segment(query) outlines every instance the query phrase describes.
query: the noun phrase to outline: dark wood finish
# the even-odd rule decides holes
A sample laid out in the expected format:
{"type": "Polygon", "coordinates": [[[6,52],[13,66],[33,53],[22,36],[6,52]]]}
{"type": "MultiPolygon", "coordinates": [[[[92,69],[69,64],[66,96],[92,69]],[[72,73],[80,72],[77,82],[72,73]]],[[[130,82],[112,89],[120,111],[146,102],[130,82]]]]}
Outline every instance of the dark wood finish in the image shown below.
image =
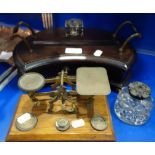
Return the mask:
{"type": "MultiPolygon", "coordinates": [[[[70,127],[71,128],[67,131],[63,132],[58,131],[55,127],[55,120],[61,117],[65,117],[69,119],[70,121],[75,120],[77,119],[75,114],[64,114],[60,112],[55,112],[54,114],[50,114],[46,113],[48,109],[48,105],[47,102],[42,102],[40,106],[40,107],[33,106],[33,103],[32,103],[27,95],[22,95],[19,102],[13,121],[6,139],[6,141],[115,141],[115,137],[110,113],[108,105],[106,96],[95,96],[94,99],[94,114],[97,115],[97,114],[101,115],[106,118],[108,125],[107,129],[103,131],[97,131],[92,128],[90,124],[90,118],[88,118],[87,111],[87,106],[85,103],[85,98],[81,98],[79,102],[79,106],[80,118],[84,119],[85,123],[85,127],[75,128],[77,129],[70,127]],[[36,127],[30,131],[25,132],[21,132],[16,129],[15,125],[15,121],[17,117],[26,112],[30,112],[32,111],[38,118],[38,122],[36,127]]],[[[61,108],[60,107],[60,103],[59,101],[55,103],[54,107],[54,111],[56,111],[61,108]]]]}
{"type": "Polygon", "coordinates": [[[36,71],[41,73],[45,75],[46,77],[50,76],[54,76],[53,72],[54,73],[61,71],[64,66],[70,67],[70,73],[75,75],[76,68],[83,66],[101,66],[106,68],[108,72],[109,79],[111,84],[119,87],[125,81],[129,71],[131,68],[135,60],[135,52],[129,43],[121,54],[118,50],[120,46],[121,48],[122,43],[122,39],[116,40],[112,38],[112,34],[110,32],[106,32],[101,30],[87,29],[84,30],[84,35],[75,37],[65,37],[65,29],[57,29],[55,30],[45,30],[27,38],[33,50],[31,53],[25,45],[24,42],[20,42],[16,47],[14,51],[14,60],[17,67],[21,73],[32,71],[36,71]],[[59,60],[60,56],[64,55],[65,47],[77,47],[83,49],[83,54],[81,54],[87,58],[84,60],[74,60],[76,59],[68,60],[59,60]],[[103,51],[102,57],[96,57],[92,54],[98,49],[103,51]],[[49,71],[51,73],[49,76],[49,71]]]}
{"type": "MultiPolygon", "coordinates": [[[[13,27],[0,26],[0,52],[3,51],[12,52],[17,44],[21,41],[19,38],[17,38],[13,40],[10,39],[11,35],[12,37],[13,31],[13,27]],[[4,44],[1,44],[1,42],[4,42],[4,44]]],[[[21,36],[25,37],[30,35],[31,34],[29,30],[27,30],[19,29],[18,34],[21,36]]],[[[10,60],[4,60],[0,59],[0,62],[5,62],[9,64],[13,64],[14,63],[12,58],[8,59],[10,60]]]]}

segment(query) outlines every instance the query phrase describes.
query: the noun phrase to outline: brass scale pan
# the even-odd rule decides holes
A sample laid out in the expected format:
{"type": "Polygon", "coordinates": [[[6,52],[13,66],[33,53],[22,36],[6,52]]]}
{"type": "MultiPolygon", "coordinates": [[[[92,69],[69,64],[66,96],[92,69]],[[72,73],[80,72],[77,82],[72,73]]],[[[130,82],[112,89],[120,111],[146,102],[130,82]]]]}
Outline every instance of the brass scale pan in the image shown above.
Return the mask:
{"type": "MultiPolygon", "coordinates": [[[[18,82],[18,86],[23,90],[27,92],[33,92],[41,89],[45,84],[45,79],[41,74],[33,72],[29,73],[26,73],[22,76],[20,78],[18,82]]],[[[36,116],[30,113],[26,113],[20,116],[16,119],[16,128],[21,131],[28,131],[35,127],[37,123],[37,121],[38,121],[36,116]],[[29,117],[29,119],[27,121],[23,122],[19,121],[20,118],[21,120],[21,118],[26,116],[27,114],[29,117]]]]}
{"type": "Polygon", "coordinates": [[[20,77],[19,81],[18,82],[18,86],[23,90],[29,92],[33,91],[37,91],[41,89],[43,86],[44,88],[45,83],[45,79],[41,74],[33,72],[29,73],[27,73],[20,77]]]}

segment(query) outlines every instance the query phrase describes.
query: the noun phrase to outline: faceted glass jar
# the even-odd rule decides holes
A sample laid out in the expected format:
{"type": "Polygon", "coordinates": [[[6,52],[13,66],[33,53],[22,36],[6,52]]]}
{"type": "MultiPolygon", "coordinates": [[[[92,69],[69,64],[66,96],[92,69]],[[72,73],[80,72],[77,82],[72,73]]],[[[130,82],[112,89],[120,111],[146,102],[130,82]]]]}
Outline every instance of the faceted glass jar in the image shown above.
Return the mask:
{"type": "Polygon", "coordinates": [[[152,101],[153,103],[151,96],[148,97],[144,99],[138,99],[130,95],[128,87],[123,87],[119,93],[116,100],[114,108],[115,112],[119,119],[128,124],[133,125],[141,125],[145,123],[149,119],[151,110],[153,106],[152,101]]]}

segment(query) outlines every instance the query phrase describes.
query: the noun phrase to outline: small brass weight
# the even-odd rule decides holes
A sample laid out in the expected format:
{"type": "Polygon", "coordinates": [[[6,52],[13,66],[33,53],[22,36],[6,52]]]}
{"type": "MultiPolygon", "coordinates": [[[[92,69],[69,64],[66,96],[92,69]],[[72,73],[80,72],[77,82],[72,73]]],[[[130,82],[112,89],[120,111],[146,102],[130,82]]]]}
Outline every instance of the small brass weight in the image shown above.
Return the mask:
{"type": "Polygon", "coordinates": [[[65,70],[60,71],[57,76],[53,78],[45,79],[41,74],[33,72],[26,73],[22,76],[20,78],[18,84],[21,89],[27,92],[33,103],[34,103],[38,106],[39,106],[41,101],[48,101],[50,106],[49,105],[48,113],[52,113],[53,106],[56,101],[60,100],[62,104],[61,103],[62,111],[65,113],[76,113],[78,118],[78,114],[77,97],[77,93],[75,90],[75,84],[76,80],[75,76],[68,76],[68,72],[66,68],[65,70]],[[46,92],[38,92],[38,90],[42,89],[45,85],[46,84],[50,84],[52,91],[46,92]],[[67,101],[73,104],[72,105],[70,109],[65,108],[65,102],[67,101]],[[72,85],[72,90],[68,91],[64,85],[65,84],[69,84],[71,87],[72,85]],[[51,97],[47,99],[39,99],[40,96],[44,96],[47,95],[51,97]]]}

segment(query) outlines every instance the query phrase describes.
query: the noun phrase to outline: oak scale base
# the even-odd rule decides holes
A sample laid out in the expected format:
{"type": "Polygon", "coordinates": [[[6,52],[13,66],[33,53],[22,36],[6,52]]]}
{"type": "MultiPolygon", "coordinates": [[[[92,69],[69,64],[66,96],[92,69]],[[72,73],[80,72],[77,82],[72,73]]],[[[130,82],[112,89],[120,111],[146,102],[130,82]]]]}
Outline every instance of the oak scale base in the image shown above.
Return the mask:
{"type": "MultiPolygon", "coordinates": [[[[42,102],[40,106],[35,106],[31,101],[28,96],[29,95],[22,95],[19,101],[19,104],[17,108],[16,112],[14,116],[13,121],[6,139],[6,141],[115,141],[115,137],[113,129],[112,122],[108,105],[106,96],[95,96],[94,99],[94,114],[97,115],[101,115],[106,118],[108,125],[107,129],[103,131],[97,131],[92,128],[90,122],[90,117],[89,119],[87,113],[88,111],[86,105],[83,99],[80,100],[79,105],[80,118],[84,119],[85,123],[85,126],[79,128],[75,128],[71,127],[66,131],[62,132],[57,130],[55,126],[55,121],[59,118],[64,117],[68,119],[70,121],[76,120],[76,114],[65,114],[60,111],[52,114],[48,114],[47,110],[48,106],[47,102],[42,102]],[[38,120],[36,127],[29,131],[23,132],[20,131],[16,129],[15,122],[16,118],[26,112],[32,112],[37,116],[38,120]]],[[[55,109],[60,109],[60,102],[58,101],[59,102],[55,104],[55,109]]]]}

